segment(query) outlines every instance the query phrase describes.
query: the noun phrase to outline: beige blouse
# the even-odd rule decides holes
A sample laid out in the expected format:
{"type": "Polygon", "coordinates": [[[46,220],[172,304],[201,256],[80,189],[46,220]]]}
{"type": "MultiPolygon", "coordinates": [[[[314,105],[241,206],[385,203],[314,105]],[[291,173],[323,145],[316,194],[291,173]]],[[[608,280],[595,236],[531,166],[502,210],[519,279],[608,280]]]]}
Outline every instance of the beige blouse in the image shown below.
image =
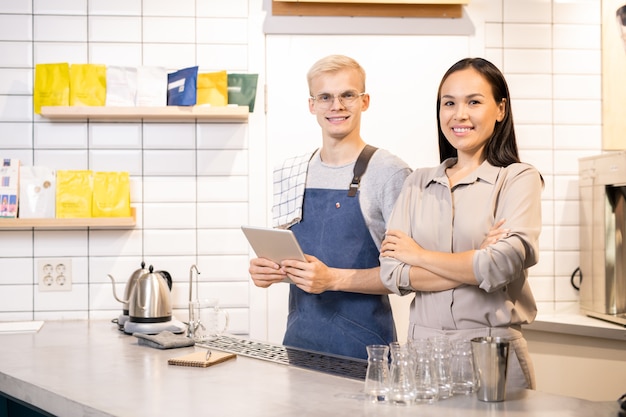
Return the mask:
{"type": "MultiPolygon", "coordinates": [[[[528,269],[537,263],[539,254],[538,241],[541,228],[541,193],[543,185],[539,172],[529,164],[517,163],[504,168],[494,167],[486,161],[476,170],[450,189],[445,169],[456,162],[450,158],[437,167],[418,169],[407,178],[388,223],[388,229],[403,230],[425,249],[451,253],[476,250],[473,260],[473,270],[479,286],[463,285],[451,290],[436,292],[416,291],[410,314],[410,324],[440,330],[454,330],[487,327],[505,327],[533,322],[537,311],[536,304],[527,280],[528,269]],[[501,219],[507,219],[503,227],[511,230],[509,236],[484,249],[478,249],[491,226],[501,219]]],[[[381,278],[386,287],[398,294],[406,294],[414,291],[409,284],[409,266],[394,259],[381,257],[381,278]]]]}

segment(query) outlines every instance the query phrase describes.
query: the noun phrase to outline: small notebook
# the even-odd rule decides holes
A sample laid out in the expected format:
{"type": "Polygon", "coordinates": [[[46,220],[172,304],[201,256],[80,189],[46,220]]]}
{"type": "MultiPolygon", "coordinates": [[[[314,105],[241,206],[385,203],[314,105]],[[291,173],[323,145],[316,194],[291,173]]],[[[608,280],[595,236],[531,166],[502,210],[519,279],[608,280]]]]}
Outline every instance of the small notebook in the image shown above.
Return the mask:
{"type": "Polygon", "coordinates": [[[211,351],[211,356],[207,359],[207,350],[200,350],[193,353],[169,359],[167,364],[174,365],[196,367],[208,367],[236,357],[236,354],[217,351],[211,351]]]}

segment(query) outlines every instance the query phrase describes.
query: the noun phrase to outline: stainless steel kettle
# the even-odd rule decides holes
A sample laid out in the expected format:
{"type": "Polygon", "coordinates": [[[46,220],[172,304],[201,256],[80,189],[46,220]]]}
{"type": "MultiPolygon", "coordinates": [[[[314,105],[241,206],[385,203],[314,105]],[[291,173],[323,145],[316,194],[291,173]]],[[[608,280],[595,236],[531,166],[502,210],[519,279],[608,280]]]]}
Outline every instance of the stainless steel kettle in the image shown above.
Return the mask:
{"type": "Polygon", "coordinates": [[[149,273],[148,269],[145,268],[145,262],[141,261],[141,268],[134,271],[131,275],[126,284],[123,300],[119,299],[116,294],[115,287],[115,281],[111,275],[108,275],[113,282],[113,292],[115,299],[123,304],[123,310],[121,315],[117,318],[111,321],[117,324],[120,330],[123,330],[126,322],[129,321],[129,309],[128,300],[131,298],[132,290],[140,276],[146,273],[149,273]]]}
{"type": "Polygon", "coordinates": [[[130,291],[129,297],[123,300],[118,298],[116,294],[114,277],[108,275],[113,283],[113,294],[117,301],[128,304],[128,313],[130,322],[143,323],[157,323],[170,321],[172,318],[172,310],[171,295],[172,279],[170,274],[166,271],[154,271],[152,264],[146,273],[141,274],[136,280],[130,291]]]}
{"type": "Polygon", "coordinates": [[[172,282],[171,276],[166,271],[153,271],[153,267],[150,265],[148,274],[141,275],[134,287],[129,302],[129,316],[131,322],[146,323],[154,323],[170,321],[172,318],[171,290],[172,282]]]}

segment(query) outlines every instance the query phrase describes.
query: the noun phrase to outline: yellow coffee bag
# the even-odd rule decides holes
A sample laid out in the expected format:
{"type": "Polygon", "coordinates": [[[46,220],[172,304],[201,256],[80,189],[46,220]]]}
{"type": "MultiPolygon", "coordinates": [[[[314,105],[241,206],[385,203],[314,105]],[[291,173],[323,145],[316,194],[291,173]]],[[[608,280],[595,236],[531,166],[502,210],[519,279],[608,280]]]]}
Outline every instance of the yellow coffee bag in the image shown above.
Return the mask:
{"type": "Polygon", "coordinates": [[[51,63],[49,64],[36,64],[35,69],[35,79],[33,96],[34,114],[40,114],[42,106],[69,106],[70,85],[69,68],[69,63],[51,63]]]}
{"type": "Polygon", "coordinates": [[[92,170],[58,170],[56,174],[56,218],[86,218],[91,217],[92,195],[92,170]]]}
{"type": "Polygon", "coordinates": [[[131,217],[130,198],[130,181],[128,172],[95,172],[93,176],[93,188],[92,217],[131,217]]]}

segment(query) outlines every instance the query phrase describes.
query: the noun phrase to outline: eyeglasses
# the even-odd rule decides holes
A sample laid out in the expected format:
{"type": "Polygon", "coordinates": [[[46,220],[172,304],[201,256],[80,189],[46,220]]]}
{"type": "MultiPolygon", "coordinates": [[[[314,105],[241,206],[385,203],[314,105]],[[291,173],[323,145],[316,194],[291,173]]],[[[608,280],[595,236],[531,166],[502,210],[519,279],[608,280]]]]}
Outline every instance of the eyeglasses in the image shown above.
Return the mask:
{"type": "Polygon", "coordinates": [[[322,93],[315,96],[309,97],[313,100],[317,102],[318,106],[322,109],[327,109],[331,107],[335,100],[337,98],[341,104],[349,108],[357,99],[366,94],[365,92],[360,93],[354,90],[349,90],[341,93],[337,95],[333,95],[328,93],[322,93]]]}

